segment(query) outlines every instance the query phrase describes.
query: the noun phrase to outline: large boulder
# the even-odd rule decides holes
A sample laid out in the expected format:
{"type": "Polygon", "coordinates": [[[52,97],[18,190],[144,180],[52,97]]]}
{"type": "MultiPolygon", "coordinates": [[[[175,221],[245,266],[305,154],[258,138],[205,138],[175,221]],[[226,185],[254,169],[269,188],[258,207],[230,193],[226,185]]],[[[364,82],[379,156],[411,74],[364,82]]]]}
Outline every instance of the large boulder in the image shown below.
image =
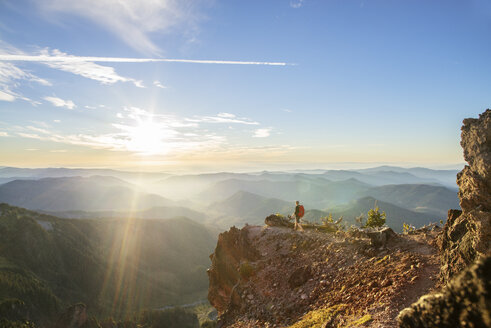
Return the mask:
{"type": "Polygon", "coordinates": [[[293,228],[294,224],[286,218],[282,216],[273,214],[265,218],[265,224],[272,227],[286,227],[293,228]]]}
{"type": "Polygon", "coordinates": [[[459,187],[459,195],[462,212],[451,210],[447,219],[441,239],[440,244],[442,256],[442,276],[445,281],[449,281],[451,277],[471,264],[477,259],[491,253],[491,110],[487,109],[478,119],[465,119],[462,126],[461,143],[464,153],[464,157],[468,164],[457,176],[457,183],[459,187]]]}

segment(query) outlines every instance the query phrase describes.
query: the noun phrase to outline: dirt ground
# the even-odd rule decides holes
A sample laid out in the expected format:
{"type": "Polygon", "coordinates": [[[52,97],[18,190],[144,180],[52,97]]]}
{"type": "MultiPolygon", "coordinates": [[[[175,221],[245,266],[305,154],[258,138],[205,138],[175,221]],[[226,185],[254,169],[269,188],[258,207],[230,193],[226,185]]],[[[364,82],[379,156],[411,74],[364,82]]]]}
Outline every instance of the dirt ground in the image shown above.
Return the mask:
{"type": "Polygon", "coordinates": [[[302,232],[293,231],[289,228],[248,226],[248,235],[252,245],[261,253],[261,258],[251,265],[255,267],[254,275],[247,280],[240,283],[242,306],[225,315],[224,327],[288,327],[293,324],[297,327],[321,327],[322,320],[330,322],[325,327],[395,327],[398,313],[423,295],[438,287],[439,257],[434,242],[438,230],[409,235],[398,235],[390,240],[384,247],[373,248],[368,239],[352,237],[345,232],[327,233],[310,230],[302,232]]]}

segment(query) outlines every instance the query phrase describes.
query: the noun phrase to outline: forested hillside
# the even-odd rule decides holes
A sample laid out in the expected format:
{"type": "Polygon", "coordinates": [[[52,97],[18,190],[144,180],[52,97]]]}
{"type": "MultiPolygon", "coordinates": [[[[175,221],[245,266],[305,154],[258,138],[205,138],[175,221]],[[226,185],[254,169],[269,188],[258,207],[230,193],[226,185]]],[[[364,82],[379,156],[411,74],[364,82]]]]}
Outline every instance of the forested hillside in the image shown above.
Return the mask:
{"type": "Polygon", "coordinates": [[[206,271],[209,264],[208,256],[212,251],[216,241],[216,233],[197,223],[185,218],[166,220],[80,220],[62,219],[7,205],[0,204],[0,303],[10,299],[17,299],[25,303],[32,320],[39,323],[50,321],[67,306],[79,302],[85,303],[92,314],[102,317],[107,316],[119,317],[143,309],[151,309],[195,300],[205,296],[208,285],[206,271]]]}

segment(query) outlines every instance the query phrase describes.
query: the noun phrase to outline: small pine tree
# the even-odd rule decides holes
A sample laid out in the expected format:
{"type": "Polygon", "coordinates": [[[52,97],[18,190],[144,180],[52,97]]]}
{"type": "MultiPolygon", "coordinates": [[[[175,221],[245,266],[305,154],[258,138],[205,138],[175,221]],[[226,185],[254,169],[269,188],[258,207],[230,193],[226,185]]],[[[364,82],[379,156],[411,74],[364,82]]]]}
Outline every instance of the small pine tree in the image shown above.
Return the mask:
{"type": "Polygon", "coordinates": [[[328,225],[330,223],[334,223],[333,217],[332,213],[329,213],[328,216],[324,217],[321,218],[321,222],[322,221],[324,225],[328,225]]]}
{"type": "Polygon", "coordinates": [[[384,212],[380,213],[379,208],[377,205],[374,209],[370,209],[367,214],[366,228],[367,227],[379,227],[384,225],[386,221],[386,213],[384,212]]]}

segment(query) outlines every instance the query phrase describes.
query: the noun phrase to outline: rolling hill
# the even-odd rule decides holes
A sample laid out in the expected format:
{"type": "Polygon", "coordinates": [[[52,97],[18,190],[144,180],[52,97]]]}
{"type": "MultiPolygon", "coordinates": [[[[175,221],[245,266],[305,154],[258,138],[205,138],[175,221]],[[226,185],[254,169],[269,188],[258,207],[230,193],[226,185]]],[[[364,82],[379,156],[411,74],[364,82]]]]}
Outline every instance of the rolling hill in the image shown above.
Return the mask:
{"type": "Polygon", "coordinates": [[[229,179],[217,183],[212,187],[208,189],[200,195],[201,199],[208,202],[220,200],[230,196],[240,191],[245,191],[269,198],[276,198],[292,202],[296,200],[300,200],[304,204],[312,208],[324,208],[330,206],[347,202],[353,199],[358,194],[372,187],[355,179],[351,179],[340,181],[331,181],[317,177],[306,177],[301,175],[293,176],[291,181],[274,181],[266,180],[250,181],[235,179],[229,179]]]}
{"type": "Polygon", "coordinates": [[[146,210],[136,211],[63,211],[57,212],[51,211],[38,211],[41,213],[65,218],[88,219],[103,218],[101,219],[114,218],[124,218],[147,219],[168,219],[178,217],[186,217],[197,222],[205,222],[208,217],[204,214],[185,207],[175,206],[164,206],[162,207],[154,207],[146,210]]]}
{"type": "Polygon", "coordinates": [[[210,215],[214,216],[213,223],[220,226],[227,228],[233,225],[242,226],[247,223],[252,225],[256,224],[260,225],[264,224],[264,218],[273,213],[280,213],[285,214],[293,212],[295,204],[293,203],[273,198],[268,198],[251,193],[242,191],[239,191],[230,197],[222,201],[214,203],[210,207],[210,215]]]}
{"type": "Polygon", "coordinates": [[[441,218],[445,218],[449,209],[456,209],[460,208],[458,196],[456,190],[452,190],[446,187],[420,184],[404,184],[402,185],[388,185],[372,188],[362,193],[361,196],[369,196],[385,202],[388,202],[398,206],[418,212],[431,213],[441,218]]]}
{"type": "Polygon", "coordinates": [[[362,213],[366,216],[366,213],[377,204],[381,212],[385,211],[387,215],[386,224],[394,230],[401,233],[402,229],[403,223],[409,223],[417,227],[419,227],[432,222],[437,222],[442,219],[445,220],[445,217],[441,217],[430,213],[412,211],[387,202],[381,201],[371,197],[363,197],[344,205],[334,207],[328,210],[333,213],[333,217],[337,218],[343,215],[344,221],[350,224],[355,224],[354,218],[358,216],[362,213]]]}
{"type": "Polygon", "coordinates": [[[68,211],[73,210],[92,211],[115,210],[147,209],[152,207],[172,205],[172,201],[157,195],[139,192],[134,185],[113,177],[97,176],[87,177],[47,178],[36,180],[16,180],[0,185],[0,202],[35,210],[54,211],[68,211]]]}

